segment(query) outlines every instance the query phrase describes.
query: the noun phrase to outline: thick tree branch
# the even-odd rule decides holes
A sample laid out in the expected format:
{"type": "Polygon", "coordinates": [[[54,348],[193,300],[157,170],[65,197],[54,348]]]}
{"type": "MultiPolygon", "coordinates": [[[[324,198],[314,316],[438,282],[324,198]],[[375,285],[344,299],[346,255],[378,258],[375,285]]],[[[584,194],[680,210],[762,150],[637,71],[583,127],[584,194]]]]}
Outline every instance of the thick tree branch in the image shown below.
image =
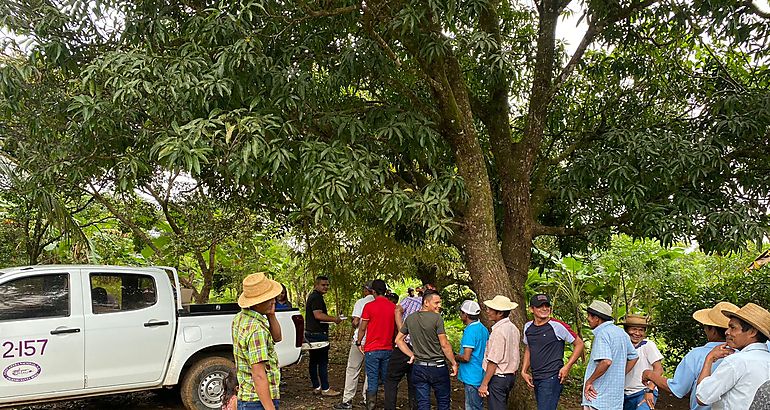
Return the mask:
{"type": "Polygon", "coordinates": [[[110,203],[108,199],[103,196],[93,184],[89,182],[90,191],[85,190],[109,211],[113,215],[132,231],[140,239],[158,255],[163,255],[163,252],[156,246],[148,235],[134,222],[124,214],[119,211],[110,203]]]}

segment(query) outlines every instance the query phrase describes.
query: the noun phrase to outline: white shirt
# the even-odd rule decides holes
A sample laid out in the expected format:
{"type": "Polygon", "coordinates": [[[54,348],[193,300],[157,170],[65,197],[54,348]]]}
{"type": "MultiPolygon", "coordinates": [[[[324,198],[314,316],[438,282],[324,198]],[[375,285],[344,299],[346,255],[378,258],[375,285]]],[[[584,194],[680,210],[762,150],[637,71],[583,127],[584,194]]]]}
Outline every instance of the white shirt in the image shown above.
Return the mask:
{"type": "Polygon", "coordinates": [[[752,343],[740,351],[724,358],[712,375],[703,379],[697,387],[697,398],[703,403],[712,405],[712,410],[748,410],[757,390],[765,381],[770,380],[770,353],[767,346],[763,343],[752,343]]]}
{"type": "MultiPolygon", "coordinates": [[[[364,306],[375,299],[373,295],[368,295],[364,297],[357,300],[354,305],[353,311],[351,316],[355,318],[360,318],[363,312],[364,306]]],[[[353,337],[352,339],[354,343],[357,340],[358,332],[358,327],[356,327],[354,331],[353,337]]],[[[365,343],[366,337],[365,334],[361,344],[365,343]]]]}
{"type": "Polygon", "coordinates": [[[639,357],[638,360],[630,372],[625,375],[625,382],[624,391],[626,395],[634,394],[642,390],[646,387],[642,382],[642,374],[644,370],[651,370],[654,363],[663,359],[662,355],[654,342],[647,340],[643,340],[640,346],[635,348],[639,357]]]}

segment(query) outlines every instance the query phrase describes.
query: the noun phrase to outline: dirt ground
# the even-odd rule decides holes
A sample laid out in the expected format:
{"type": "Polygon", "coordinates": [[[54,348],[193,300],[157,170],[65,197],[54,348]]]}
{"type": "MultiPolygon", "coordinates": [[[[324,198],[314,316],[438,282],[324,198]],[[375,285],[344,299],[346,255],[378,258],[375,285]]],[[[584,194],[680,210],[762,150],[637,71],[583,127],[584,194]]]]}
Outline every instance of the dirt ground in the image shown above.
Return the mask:
{"type": "MultiPolygon", "coordinates": [[[[62,410],[81,409],[144,410],[155,409],[184,410],[179,397],[172,392],[153,393],[149,392],[115,395],[83,400],[78,400],[26,407],[21,410],[62,410]]],[[[312,389],[307,374],[307,360],[303,361],[297,365],[283,369],[283,379],[285,383],[282,389],[281,410],[315,410],[330,409],[341,400],[341,396],[329,398],[312,395],[312,389]]],[[[331,388],[342,391],[349,346],[343,341],[332,344],[330,358],[329,373],[331,388]]],[[[563,395],[560,406],[562,410],[571,410],[580,409],[579,387],[569,387],[563,395]]],[[[686,410],[689,408],[687,399],[680,400],[663,393],[656,408],[668,410],[686,410]]],[[[464,406],[464,392],[461,384],[453,378],[452,391],[452,410],[462,410],[464,406]]],[[[399,409],[408,409],[406,379],[400,384],[399,397],[399,409]]],[[[360,394],[363,383],[363,376],[359,381],[359,387],[354,402],[354,409],[363,409],[362,398],[360,394]]],[[[378,398],[379,408],[381,408],[383,398],[381,389],[378,398]]],[[[580,382],[573,379],[573,383],[580,382]]]]}

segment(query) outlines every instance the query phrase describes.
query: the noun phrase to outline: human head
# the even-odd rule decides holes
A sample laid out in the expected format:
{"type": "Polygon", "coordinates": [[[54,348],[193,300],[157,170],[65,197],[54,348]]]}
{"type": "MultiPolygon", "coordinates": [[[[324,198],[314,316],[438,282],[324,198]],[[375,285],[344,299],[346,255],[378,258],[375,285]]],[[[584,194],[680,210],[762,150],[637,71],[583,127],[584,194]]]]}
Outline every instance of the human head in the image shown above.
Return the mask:
{"type": "Polygon", "coordinates": [[[387,292],[387,288],[386,284],[383,280],[379,279],[377,279],[372,281],[371,289],[372,289],[374,293],[378,296],[383,296],[387,292]]]}
{"type": "Polygon", "coordinates": [[[493,299],[484,301],[483,303],[486,308],[486,314],[489,320],[496,322],[510,316],[510,311],[518,307],[518,304],[511,301],[508,297],[501,295],[496,295],[493,299]]]}
{"type": "Polygon", "coordinates": [[[535,318],[536,319],[541,321],[548,320],[552,313],[551,303],[550,299],[547,295],[543,294],[535,294],[530,300],[530,310],[535,318]]]}
{"type": "Polygon", "coordinates": [[[477,302],[470,300],[464,300],[460,307],[460,317],[463,323],[466,324],[470,323],[479,319],[480,312],[481,310],[479,305],[477,302]]]}
{"type": "Polygon", "coordinates": [[[628,314],[625,318],[622,324],[626,332],[629,336],[633,344],[639,344],[646,336],[647,329],[650,325],[648,317],[634,314],[628,314]]]}
{"type": "Polygon", "coordinates": [[[327,293],[329,289],[330,284],[329,282],[329,278],[326,276],[317,276],[315,279],[314,285],[314,289],[320,293],[323,294],[327,293]]]}
{"type": "Polygon", "coordinates": [[[242,286],[243,290],[238,300],[239,307],[246,309],[250,308],[264,313],[263,309],[271,303],[274,305],[275,299],[281,292],[282,287],[279,283],[266,277],[263,272],[248,275],[243,279],[242,286]],[[255,306],[262,306],[262,310],[257,310],[255,306]]]}
{"type": "Polygon", "coordinates": [[[371,288],[372,286],[372,281],[368,281],[361,285],[362,296],[365,297],[369,295],[373,294],[373,292],[371,288]]]}
{"type": "Polygon", "coordinates": [[[236,374],[229,370],[222,382],[223,398],[223,402],[226,403],[230,400],[230,398],[236,395],[238,387],[238,382],[236,374]]]}
{"type": "Polygon", "coordinates": [[[414,297],[415,295],[415,289],[411,287],[409,287],[407,291],[408,296],[410,297],[414,297]]]}
{"type": "Polygon", "coordinates": [[[288,297],[287,294],[287,289],[284,284],[281,284],[282,289],[281,292],[276,298],[277,301],[286,301],[288,297]]]}
{"type": "Polygon", "coordinates": [[[752,343],[766,343],[770,334],[770,312],[759,306],[752,303],[748,303],[737,311],[733,312],[725,310],[721,312],[730,318],[726,335],[726,340],[729,346],[738,349],[742,349],[752,343]]]}
{"type": "Polygon", "coordinates": [[[428,311],[432,311],[436,313],[440,313],[441,305],[442,303],[440,295],[437,292],[428,290],[423,293],[422,304],[422,309],[428,311]]]}
{"type": "Polygon", "coordinates": [[[587,309],[588,316],[587,316],[589,327],[593,329],[605,322],[613,320],[612,313],[612,309],[608,303],[598,300],[594,300],[591,304],[587,309]]]}
{"type": "Polygon", "coordinates": [[[726,328],[719,327],[717,326],[703,325],[703,329],[709,342],[724,342],[726,339],[726,328]]]}
{"type": "Polygon", "coordinates": [[[390,292],[385,295],[387,299],[391,301],[392,303],[397,304],[399,300],[399,298],[397,294],[390,292]]]}

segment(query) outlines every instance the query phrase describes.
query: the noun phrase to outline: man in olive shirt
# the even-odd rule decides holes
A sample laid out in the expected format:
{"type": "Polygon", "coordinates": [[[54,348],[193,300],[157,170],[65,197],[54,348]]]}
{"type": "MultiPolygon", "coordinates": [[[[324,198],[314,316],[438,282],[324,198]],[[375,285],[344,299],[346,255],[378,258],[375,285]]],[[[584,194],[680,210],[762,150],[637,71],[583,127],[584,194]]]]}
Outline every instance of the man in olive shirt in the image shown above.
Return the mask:
{"type": "Polygon", "coordinates": [[[458,366],[455,360],[453,351],[445,332],[443,320],[439,314],[441,306],[441,299],[438,293],[427,291],[423,296],[423,301],[421,310],[407,317],[396,339],[396,343],[401,351],[410,358],[412,365],[412,380],[415,390],[418,410],[431,410],[430,393],[434,389],[438,410],[449,410],[451,389],[449,377],[457,374],[458,366]],[[409,334],[414,352],[410,349],[405,340],[409,334]],[[451,364],[451,371],[447,365],[451,364]]]}

